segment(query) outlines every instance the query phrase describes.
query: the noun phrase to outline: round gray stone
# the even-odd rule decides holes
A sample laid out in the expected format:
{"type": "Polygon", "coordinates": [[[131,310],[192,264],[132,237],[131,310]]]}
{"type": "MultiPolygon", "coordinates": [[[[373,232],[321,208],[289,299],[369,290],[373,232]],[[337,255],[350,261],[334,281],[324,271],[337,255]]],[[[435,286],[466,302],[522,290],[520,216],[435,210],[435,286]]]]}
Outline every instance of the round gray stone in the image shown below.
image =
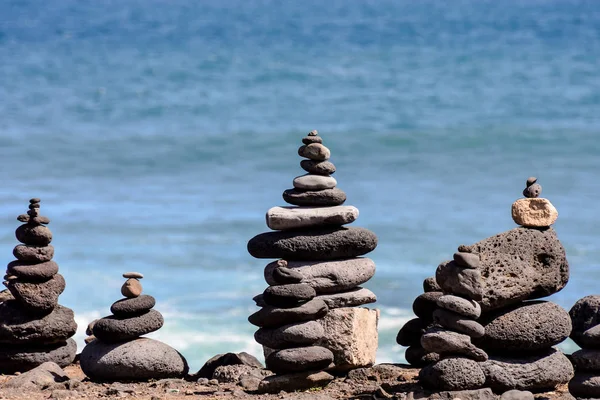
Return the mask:
{"type": "Polygon", "coordinates": [[[441,354],[458,354],[463,355],[477,361],[484,361],[488,359],[488,356],[485,351],[473,345],[469,336],[467,335],[441,328],[434,327],[427,330],[421,338],[421,345],[426,351],[441,354]]]}
{"type": "Polygon", "coordinates": [[[444,292],[460,295],[475,300],[481,300],[483,294],[481,270],[462,267],[452,260],[439,265],[436,271],[436,281],[444,292]]]}
{"type": "Polygon", "coordinates": [[[262,328],[255,332],[254,337],[257,342],[262,345],[272,349],[282,349],[291,347],[306,346],[313,344],[322,339],[325,333],[324,329],[321,323],[316,321],[308,321],[306,322],[291,324],[276,328],[262,328]]]}
{"type": "Polygon", "coordinates": [[[581,337],[581,342],[583,345],[583,347],[594,348],[600,348],[600,325],[595,325],[597,326],[592,327],[585,331],[583,333],[581,337]]]}
{"type": "Polygon", "coordinates": [[[16,229],[15,234],[18,241],[27,245],[38,246],[45,246],[49,245],[52,240],[52,234],[49,228],[45,226],[41,225],[35,225],[27,223],[20,226],[16,229]]]}
{"type": "Polygon", "coordinates": [[[433,321],[438,324],[444,327],[457,332],[466,334],[472,338],[477,338],[482,337],[485,333],[485,329],[481,324],[474,320],[465,318],[464,316],[440,308],[434,311],[433,316],[433,321]]]}
{"type": "Polygon", "coordinates": [[[152,379],[180,378],[186,375],[189,369],[188,365],[184,357],[174,349],[166,344],[156,340],[145,338],[139,338],[134,340],[123,343],[110,344],[104,343],[99,340],[94,340],[83,349],[80,358],[80,364],[83,371],[89,378],[95,381],[146,381],[152,379]]]}
{"type": "Polygon", "coordinates": [[[405,358],[407,362],[411,365],[415,367],[421,368],[434,363],[438,362],[440,359],[440,354],[428,352],[419,345],[418,345],[408,347],[405,351],[405,358]]]}
{"type": "Polygon", "coordinates": [[[418,317],[422,319],[427,322],[431,322],[433,319],[433,314],[437,307],[437,299],[442,296],[443,296],[443,292],[428,292],[420,295],[414,300],[412,307],[414,314],[418,317]]]}
{"type": "Polygon", "coordinates": [[[49,261],[53,258],[54,252],[54,248],[52,245],[44,246],[39,246],[25,245],[21,244],[14,247],[13,251],[13,255],[19,260],[27,262],[44,262],[49,261]]]}
{"type": "Polygon", "coordinates": [[[259,234],[250,240],[247,247],[250,254],[257,258],[282,258],[288,260],[323,261],[357,257],[373,251],[377,245],[377,236],[368,229],[353,227],[339,227],[335,228],[324,228],[307,230],[270,232],[259,234]]]}
{"type": "Polygon", "coordinates": [[[505,392],[501,395],[500,400],[534,400],[534,394],[528,391],[512,390],[508,390],[510,391],[505,392]]]}
{"type": "Polygon", "coordinates": [[[0,345],[0,373],[7,374],[11,374],[15,372],[23,372],[28,371],[46,362],[52,362],[57,364],[63,368],[71,364],[75,359],[77,348],[76,342],[72,339],[68,339],[66,342],[62,342],[46,345],[29,345],[25,344],[19,345],[0,345]]]}
{"type": "Polygon", "coordinates": [[[306,145],[313,143],[322,143],[323,141],[323,139],[321,137],[317,136],[307,136],[302,139],[302,143],[306,145]]]}
{"type": "Polygon", "coordinates": [[[294,188],[299,190],[312,191],[316,191],[321,190],[330,189],[334,188],[337,184],[336,179],[330,176],[326,176],[313,174],[309,174],[311,173],[294,178],[293,183],[294,188]]]}
{"type": "Polygon", "coordinates": [[[296,284],[291,284],[271,286],[266,289],[263,294],[263,298],[266,304],[277,307],[292,307],[296,306],[300,303],[306,302],[312,299],[316,296],[315,290],[309,285],[305,283],[298,283],[296,284]]]}
{"type": "Polygon", "coordinates": [[[292,205],[305,206],[333,206],[342,205],[346,200],[346,194],[341,189],[337,188],[315,191],[302,191],[295,189],[288,189],[283,192],[283,197],[284,201],[292,205]]]}
{"type": "Polygon", "coordinates": [[[581,349],[576,351],[570,355],[570,359],[576,371],[592,371],[599,372],[598,374],[600,375],[600,349],[581,349]]]}
{"type": "Polygon", "coordinates": [[[577,372],[572,380],[569,382],[568,387],[570,393],[578,398],[595,399],[600,397],[600,371],[594,372],[577,372]]]}
{"type": "Polygon", "coordinates": [[[62,275],[57,274],[45,282],[25,282],[20,279],[9,281],[6,286],[14,297],[21,305],[25,309],[33,313],[45,313],[49,312],[57,306],[58,302],[58,298],[65,288],[66,284],[62,275]]]}
{"type": "Polygon", "coordinates": [[[423,289],[425,293],[430,292],[441,292],[442,290],[435,280],[435,277],[427,277],[423,282],[423,289]]]}
{"type": "Polygon", "coordinates": [[[480,259],[478,254],[462,252],[456,252],[453,256],[454,261],[460,266],[466,268],[477,269],[481,267],[480,259]]]}
{"type": "Polygon", "coordinates": [[[536,183],[535,183],[525,188],[523,192],[523,196],[527,198],[537,198],[541,195],[542,191],[542,186],[536,183]]]}
{"type": "Polygon", "coordinates": [[[268,355],[265,360],[267,369],[279,374],[309,371],[317,371],[327,368],[333,361],[334,357],[332,352],[326,348],[318,346],[311,346],[309,347],[301,347],[279,350],[268,355]]]}
{"type": "Polygon", "coordinates": [[[9,263],[7,267],[7,274],[14,275],[20,278],[22,278],[28,281],[46,281],[48,280],[58,273],[59,267],[54,261],[38,262],[39,263],[26,262],[17,260],[9,263]]]}
{"type": "Polygon", "coordinates": [[[249,316],[248,321],[255,326],[271,328],[298,322],[314,320],[318,319],[326,315],[328,311],[328,307],[323,300],[316,298],[297,307],[291,308],[279,308],[270,306],[266,306],[249,316]]]}
{"type": "Polygon", "coordinates": [[[130,317],[121,317],[111,316],[102,318],[97,321],[93,328],[93,335],[105,343],[113,343],[127,341],[160,329],[164,325],[164,320],[159,311],[151,310],[146,313],[141,315],[130,317]]]}
{"type": "Polygon", "coordinates": [[[355,287],[355,288],[342,292],[318,295],[316,298],[323,300],[327,305],[331,309],[346,307],[354,307],[376,302],[377,298],[375,294],[368,289],[360,287],[355,287]]]}
{"type": "Polygon", "coordinates": [[[47,344],[63,342],[75,334],[77,327],[74,318],[74,312],[70,309],[59,305],[50,313],[43,316],[37,316],[24,313],[17,300],[10,300],[0,304],[0,343],[13,344],[26,344],[30,345],[41,344],[47,344]]]}
{"type": "Polygon", "coordinates": [[[483,386],[486,381],[486,377],[479,364],[472,360],[465,358],[460,358],[453,357],[446,358],[434,364],[422,368],[419,374],[419,381],[425,387],[437,390],[448,390],[452,391],[459,390],[468,390],[477,389],[483,386]]]}
{"type": "Polygon", "coordinates": [[[118,317],[126,317],[138,315],[147,312],[155,306],[155,298],[149,295],[140,295],[139,297],[133,298],[125,298],[113,303],[110,309],[113,314],[118,317]]]}
{"type": "Polygon", "coordinates": [[[475,301],[452,295],[445,295],[438,298],[436,302],[437,306],[443,309],[454,312],[468,318],[472,319],[476,319],[480,317],[481,313],[481,308],[479,304],[475,301]]]}
{"type": "Polygon", "coordinates": [[[424,334],[428,327],[428,323],[423,320],[419,318],[414,318],[405,323],[399,331],[396,338],[396,341],[399,345],[408,347],[409,346],[420,346],[421,336],[424,334]]]}
{"type": "Polygon", "coordinates": [[[572,330],[570,336],[573,341],[581,347],[591,347],[600,348],[600,344],[595,346],[589,340],[584,340],[583,336],[585,332],[594,327],[600,325],[600,295],[589,295],[577,301],[573,306],[569,312],[572,324],[572,330]]]}
{"type": "Polygon", "coordinates": [[[334,164],[328,161],[324,161],[302,160],[300,163],[301,168],[310,173],[328,176],[333,174],[337,170],[334,164]]]}
{"type": "Polygon", "coordinates": [[[319,143],[314,143],[302,146],[298,150],[298,155],[312,160],[319,161],[324,161],[329,159],[331,154],[329,149],[323,145],[319,143]]]}

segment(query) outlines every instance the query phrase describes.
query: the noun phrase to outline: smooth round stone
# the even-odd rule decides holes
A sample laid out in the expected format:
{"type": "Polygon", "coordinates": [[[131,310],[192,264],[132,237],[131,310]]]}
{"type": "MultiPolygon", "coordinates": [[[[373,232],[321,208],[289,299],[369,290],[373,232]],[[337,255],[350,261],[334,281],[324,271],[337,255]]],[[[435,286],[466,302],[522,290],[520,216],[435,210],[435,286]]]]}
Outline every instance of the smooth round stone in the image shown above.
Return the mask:
{"type": "Polygon", "coordinates": [[[254,337],[257,342],[262,345],[272,349],[281,349],[293,347],[306,346],[313,344],[323,338],[325,332],[321,323],[316,321],[309,321],[300,323],[285,325],[281,327],[269,329],[270,328],[261,328],[255,332],[254,337]]]}
{"type": "Polygon", "coordinates": [[[59,297],[66,287],[66,283],[62,275],[57,274],[45,282],[38,283],[28,282],[24,282],[20,280],[13,280],[8,283],[7,287],[16,300],[20,303],[23,308],[33,313],[44,313],[49,312],[57,306],[59,297]]]}
{"type": "Polygon", "coordinates": [[[302,169],[309,173],[328,176],[334,174],[336,170],[335,165],[329,161],[301,160],[300,165],[302,169]]]}
{"type": "Polygon", "coordinates": [[[129,278],[136,279],[141,279],[144,277],[143,274],[142,274],[138,272],[127,272],[122,275],[124,278],[131,279],[129,278]]]}
{"type": "Polygon", "coordinates": [[[313,174],[306,174],[301,176],[294,178],[293,183],[294,188],[299,190],[312,191],[316,191],[321,190],[330,189],[334,188],[337,184],[336,179],[330,176],[317,175],[313,174]]]}
{"type": "Polygon", "coordinates": [[[317,161],[324,161],[329,159],[331,154],[329,149],[323,145],[319,143],[314,143],[302,146],[298,150],[298,154],[302,157],[317,161]]]}
{"type": "Polygon", "coordinates": [[[306,145],[308,145],[314,143],[322,143],[323,141],[323,139],[321,137],[317,136],[307,136],[302,139],[302,143],[306,145]]]}
{"type": "Polygon", "coordinates": [[[146,381],[152,379],[180,378],[186,375],[189,370],[187,362],[183,356],[173,348],[162,342],[147,338],[139,338],[128,342],[111,344],[95,340],[86,346],[83,350],[80,357],[80,364],[83,371],[89,378],[95,381],[146,381]]]}
{"type": "Polygon", "coordinates": [[[414,314],[418,317],[422,319],[427,322],[431,322],[433,319],[433,314],[437,308],[437,299],[442,296],[443,296],[443,292],[428,292],[418,296],[414,301],[412,307],[414,314]]]}
{"type": "Polygon", "coordinates": [[[18,260],[19,261],[14,261],[8,264],[7,269],[7,273],[31,281],[45,281],[51,278],[58,273],[59,267],[54,261],[50,261],[33,264],[30,262],[25,262],[18,260]]]}
{"type": "Polygon", "coordinates": [[[74,314],[71,309],[58,305],[54,309],[51,313],[43,316],[37,316],[24,313],[17,300],[6,301],[0,304],[0,343],[13,344],[26,344],[30,345],[39,344],[47,344],[63,342],[75,334],[77,327],[74,318],[74,314]]]}
{"type": "Polygon", "coordinates": [[[293,269],[287,267],[287,262],[285,267],[279,265],[278,261],[277,267],[273,269],[271,276],[275,284],[281,285],[288,284],[299,283],[303,280],[303,275],[297,271],[293,269]]]}
{"type": "Polygon", "coordinates": [[[517,224],[525,227],[542,228],[551,226],[558,219],[558,212],[549,200],[544,198],[526,198],[515,201],[512,206],[512,215],[513,221],[517,224]]]}
{"type": "Polygon", "coordinates": [[[532,185],[537,182],[537,178],[532,176],[533,177],[529,177],[526,182],[526,187],[528,187],[532,185]]]}
{"type": "Polygon", "coordinates": [[[346,194],[341,189],[337,188],[315,191],[303,191],[295,189],[288,189],[283,192],[283,197],[284,201],[292,205],[305,206],[312,206],[321,207],[342,205],[346,200],[346,194]]]}
{"type": "Polygon", "coordinates": [[[41,199],[39,198],[32,198],[28,201],[32,204],[39,203],[41,202],[41,199]]]}
{"type": "Polygon", "coordinates": [[[536,198],[540,196],[542,192],[542,186],[536,183],[524,189],[523,193],[524,197],[529,198],[536,198]]]}
{"type": "Polygon", "coordinates": [[[45,246],[49,245],[52,240],[52,234],[49,228],[43,225],[39,225],[23,224],[16,229],[15,234],[16,237],[19,242],[29,245],[41,246],[45,246]]]}
{"type": "Polygon", "coordinates": [[[339,228],[324,228],[296,231],[285,231],[269,232],[257,235],[248,242],[248,250],[251,255],[257,258],[282,258],[287,260],[324,261],[357,257],[373,251],[377,245],[377,236],[368,229],[353,227],[341,227],[339,228]]]}
{"type": "Polygon", "coordinates": [[[500,400],[534,400],[534,394],[528,391],[510,390],[506,392],[505,392],[501,395],[500,400]]]}
{"type": "Polygon", "coordinates": [[[267,369],[279,374],[307,371],[315,371],[327,368],[333,361],[334,357],[332,352],[326,348],[318,346],[313,346],[309,347],[300,347],[280,350],[274,352],[267,356],[265,361],[267,369]]]}
{"type": "Polygon", "coordinates": [[[367,288],[357,287],[348,291],[335,293],[318,295],[316,298],[323,300],[327,305],[331,309],[346,307],[354,307],[376,302],[377,298],[375,294],[367,288]]]}
{"type": "MultiPolygon", "coordinates": [[[[376,269],[375,263],[369,258],[358,257],[343,260],[329,261],[322,262],[316,261],[288,261],[288,267],[302,276],[302,282],[313,287],[318,294],[331,293],[336,293],[351,289],[366,282],[374,276],[376,269]]],[[[273,262],[268,264],[265,268],[264,275],[266,282],[271,285],[277,284],[273,274],[276,269],[277,263],[273,262]]]]}
{"type": "Polygon", "coordinates": [[[274,207],[268,210],[266,217],[266,222],[268,227],[274,230],[282,230],[299,229],[312,227],[339,226],[354,222],[358,217],[359,213],[358,208],[351,206],[334,206],[330,207],[274,207]]]}
{"type": "Polygon", "coordinates": [[[91,336],[93,335],[93,327],[98,320],[98,319],[91,321],[88,325],[86,329],[86,335],[91,336]]]}
{"type": "Polygon", "coordinates": [[[65,342],[61,342],[47,345],[29,345],[25,344],[19,345],[0,345],[0,373],[5,374],[11,374],[17,372],[26,372],[46,362],[52,362],[63,368],[73,363],[76,355],[77,347],[76,343],[73,339],[69,339],[65,342]]]}
{"type": "Polygon", "coordinates": [[[569,382],[568,387],[570,393],[578,398],[593,399],[600,398],[600,370],[595,372],[577,372],[572,380],[569,382]]]}
{"type": "Polygon", "coordinates": [[[465,358],[450,357],[442,360],[434,364],[422,368],[419,374],[419,382],[425,387],[437,390],[449,390],[449,391],[478,389],[486,383],[486,377],[478,362],[465,358]]]}
{"type": "Polygon", "coordinates": [[[600,324],[585,331],[581,337],[581,341],[584,346],[583,347],[597,348],[600,347],[600,324]]]}
{"type": "MultiPolygon", "coordinates": [[[[600,295],[590,295],[582,298],[575,303],[569,312],[572,323],[572,330],[570,334],[571,339],[578,345],[581,347],[589,347],[589,340],[584,341],[583,334],[591,328],[600,325],[600,295]]],[[[597,346],[592,346],[600,349],[600,344],[597,346]]]]}
{"type": "Polygon", "coordinates": [[[488,355],[482,350],[473,345],[469,336],[467,335],[441,328],[434,327],[429,329],[421,338],[421,346],[429,352],[434,352],[440,354],[460,354],[470,358],[476,361],[484,361],[488,359],[488,355]]]}
{"type": "Polygon", "coordinates": [[[570,359],[576,371],[596,371],[600,376],[600,350],[596,349],[581,349],[571,354],[570,359]]]}
{"type": "Polygon", "coordinates": [[[54,253],[54,248],[52,245],[44,246],[18,245],[13,249],[13,254],[18,260],[26,262],[46,262],[52,260],[54,253]]]}
{"type": "Polygon", "coordinates": [[[485,328],[485,336],[475,342],[479,346],[487,350],[501,354],[510,351],[521,353],[542,350],[562,342],[571,334],[571,321],[567,312],[555,303],[534,301],[503,309],[493,313],[489,313],[481,317],[479,321],[485,328]]]}
{"type": "Polygon", "coordinates": [[[405,358],[407,362],[411,365],[415,367],[421,368],[434,363],[438,362],[440,359],[440,355],[436,353],[432,353],[428,352],[419,345],[418,345],[408,347],[405,351],[405,358]]]}
{"type": "Polygon", "coordinates": [[[316,130],[312,130],[306,135],[309,136],[318,136],[318,131],[316,130]]]}
{"type": "Polygon", "coordinates": [[[425,293],[430,292],[439,292],[443,291],[441,289],[435,280],[435,277],[427,277],[423,282],[423,289],[425,293]]]}
{"type": "Polygon", "coordinates": [[[121,290],[122,295],[128,298],[134,298],[140,296],[142,292],[142,286],[138,279],[130,278],[122,285],[121,290]]]}
{"type": "Polygon", "coordinates": [[[466,334],[472,338],[479,338],[485,335],[485,329],[481,324],[474,320],[466,318],[459,314],[439,308],[441,309],[434,310],[433,317],[434,322],[444,327],[457,332],[466,334]]]}
{"type": "Polygon", "coordinates": [[[481,314],[481,309],[480,305],[476,302],[472,300],[467,299],[452,295],[443,295],[437,299],[436,303],[438,307],[447,310],[454,312],[468,318],[475,319],[479,318],[481,314]]]}
{"type": "Polygon", "coordinates": [[[421,336],[424,334],[428,327],[428,323],[423,320],[419,318],[414,318],[405,323],[398,333],[396,339],[396,341],[399,345],[408,347],[409,346],[420,346],[421,336]]]}
{"type": "Polygon", "coordinates": [[[291,308],[280,308],[269,306],[264,307],[248,317],[248,321],[255,326],[271,328],[298,322],[314,320],[321,318],[327,314],[328,308],[324,301],[316,298],[297,307],[291,308]]]}
{"type": "Polygon", "coordinates": [[[138,315],[147,312],[155,306],[155,298],[149,295],[140,295],[139,297],[133,298],[127,298],[119,300],[112,304],[110,309],[113,314],[118,317],[126,317],[138,315]]]}
{"type": "Polygon", "coordinates": [[[475,300],[481,300],[483,297],[482,276],[479,269],[474,269],[461,267],[454,261],[440,263],[436,271],[436,281],[444,292],[451,293],[469,298],[475,300]]]}
{"type": "Polygon", "coordinates": [[[151,310],[146,313],[141,315],[130,317],[121,317],[111,316],[102,318],[97,321],[93,328],[93,335],[105,343],[115,343],[130,340],[157,330],[163,326],[164,320],[161,314],[155,310],[151,310]]]}
{"type": "Polygon", "coordinates": [[[32,222],[36,224],[48,224],[50,223],[50,219],[48,217],[42,216],[35,216],[30,219],[30,222],[32,222]]]}
{"type": "Polygon", "coordinates": [[[264,291],[263,296],[264,301],[269,305],[277,307],[293,307],[301,303],[306,302],[312,299],[316,296],[316,292],[310,285],[303,283],[298,283],[296,284],[290,284],[274,286],[270,286],[264,291]]]}
{"type": "Polygon", "coordinates": [[[457,265],[466,268],[477,269],[481,267],[481,262],[478,254],[462,252],[457,252],[453,254],[453,258],[457,265]]]}

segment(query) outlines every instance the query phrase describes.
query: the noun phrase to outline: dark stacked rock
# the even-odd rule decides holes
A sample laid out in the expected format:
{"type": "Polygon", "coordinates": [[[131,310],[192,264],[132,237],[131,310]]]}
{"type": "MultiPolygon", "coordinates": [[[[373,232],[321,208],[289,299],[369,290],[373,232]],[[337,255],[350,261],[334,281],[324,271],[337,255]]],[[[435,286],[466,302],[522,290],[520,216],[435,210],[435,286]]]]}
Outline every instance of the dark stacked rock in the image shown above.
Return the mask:
{"type": "Polygon", "coordinates": [[[188,373],[187,361],[174,349],[164,343],[140,336],[159,330],[163,325],[164,321],[161,313],[153,309],[156,300],[151,296],[142,294],[142,286],[140,282],[144,275],[136,272],[129,272],[122,275],[128,280],[122,285],[121,292],[124,298],[112,304],[111,309],[113,315],[99,319],[90,324],[87,333],[93,335],[86,340],[87,345],[82,352],[80,360],[82,371],[93,380],[100,381],[142,381],[151,379],[178,378],[188,373]]]}
{"type": "Polygon", "coordinates": [[[30,370],[46,362],[54,362],[63,367],[72,363],[76,354],[77,346],[71,338],[75,333],[77,328],[72,309],[58,305],[58,298],[65,288],[65,280],[58,272],[58,265],[53,261],[54,249],[51,244],[52,234],[46,225],[50,222],[49,218],[40,215],[40,199],[31,199],[27,214],[19,215],[17,219],[23,223],[16,231],[16,238],[22,243],[14,248],[13,253],[17,260],[8,263],[4,284],[9,290],[2,293],[0,304],[0,373],[7,373],[30,370]]]}
{"type": "Polygon", "coordinates": [[[356,220],[359,211],[354,207],[341,205],[346,201],[346,194],[336,187],[337,183],[332,176],[336,167],[329,161],[330,151],[323,144],[316,131],[312,131],[303,140],[304,145],[297,152],[306,159],[301,161],[301,167],[308,173],[294,179],[294,189],[285,190],[282,198],[294,207],[273,207],[267,213],[267,226],[275,231],[254,236],[248,243],[248,253],[257,258],[279,258],[265,267],[265,279],[270,286],[254,300],[262,309],[250,316],[249,321],[260,328],[254,338],[265,347],[266,367],[277,374],[262,381],[260,390],[267,392],[279,392],[284,381],[288,391],[326,385],[334,377],[321,370],[328,369],[345,370],[374,363],[377,340],[376,329],[378,314],[375,310],[355,307],[376,301],[373,292],[359,286],[375,274],[375,264],[369,259],[360,257],[376,248],[377,238],[371,231],[361,228],[349,228],[342,226],[356,220]],[[349,322],[343,335],[336,321],[341,318],[349,322]],[[356,341],[352,347],[348,341],[356,341]]]}

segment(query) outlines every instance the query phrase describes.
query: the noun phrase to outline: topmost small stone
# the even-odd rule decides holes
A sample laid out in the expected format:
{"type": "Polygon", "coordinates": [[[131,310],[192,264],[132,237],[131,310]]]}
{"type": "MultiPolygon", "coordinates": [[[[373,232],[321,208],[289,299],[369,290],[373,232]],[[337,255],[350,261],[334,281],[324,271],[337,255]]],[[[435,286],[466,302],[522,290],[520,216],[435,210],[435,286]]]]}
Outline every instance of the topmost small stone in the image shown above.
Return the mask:
{"type": "Polygon", "coordinates": [[[32,198],[31,200],[30,198],[30,203],[32,204],[36,203],[40,203],[41,201],[41,199],[37,198],[32,198]]]}
{"type": "Polygon", "coordinates": [[[123,277],[128,279],[131,278],[137,279],[141,279],[144,277],[143,274],[142,274],[138,272],[127,272],[122,275],[123,277]]]}
{"type": "Polygon", "coordinates": [[[526,182],[526,186],[528,187],[536,183],[537,182],[537,178],[535,177],[529,177],[526,182]]]}
{"type": "Polygon", "coordinates": [[[316,136],[318,135],[318,131],[317,130],[313,130],[309,132],[308,135],[309,136],[316,136]]]}

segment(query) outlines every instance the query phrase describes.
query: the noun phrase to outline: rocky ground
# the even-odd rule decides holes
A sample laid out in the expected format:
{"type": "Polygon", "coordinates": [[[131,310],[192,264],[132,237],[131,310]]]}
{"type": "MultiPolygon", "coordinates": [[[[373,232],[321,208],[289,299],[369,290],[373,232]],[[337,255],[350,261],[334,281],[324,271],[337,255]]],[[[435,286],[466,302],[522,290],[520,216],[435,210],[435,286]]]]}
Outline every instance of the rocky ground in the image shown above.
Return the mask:
{"type": "MultiPolygon", "coordinates": [[[[221,382],[205,378],[175,379],[167,379],[143,383],[95,383],[88,381],[77,363],[64,369],[64,377],[59,373],[48,373],[44,376],[16,375],[0,376],[0,399],[38,400],[45,399],[93,399],[116,398],[144,400],[183,399],[248,399],[256,400],[295,399],[312,399],[316,400],[337,399],[455,399],[499,399],[489,389],[469,392],[455,392],[429,393],[423,391],[417,380],[419,370],[405,365],[380,364],[370,368],[363,368],[352,371],[346,376],[337,378],[326,387],[290,393],[282,392],[275,394],[259,394],[251,391],[252,382],[238,380],[240,375],[223,373],[219,375],[221,382]]],[[[572,399],[565,386],[559,388],[556,392],[537,394],[535,399],[572,399]]],[[[256,369],[256,376],[260,376],[260,370],[256,369]]],[[[238,368],[248,366],[229,366],[238,368]]]]}

